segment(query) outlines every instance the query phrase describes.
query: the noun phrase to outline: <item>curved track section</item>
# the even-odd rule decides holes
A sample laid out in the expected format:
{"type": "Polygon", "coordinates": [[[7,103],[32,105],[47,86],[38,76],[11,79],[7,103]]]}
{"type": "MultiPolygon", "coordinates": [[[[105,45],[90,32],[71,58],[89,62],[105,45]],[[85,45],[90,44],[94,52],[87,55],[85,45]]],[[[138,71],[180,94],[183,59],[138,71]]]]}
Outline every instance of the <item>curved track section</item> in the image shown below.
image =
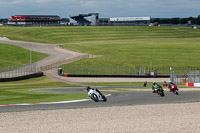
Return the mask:
{"type": "MultiPolygon", "coordinates": [[[[200,92],[188,91],[180,91],[180,95],[176,95],[168,91],[165,91],[165,97],[161,97],[158,95],[154,93],[152,93],[150,89],[149,90],[143,91],[119,91],[103,91],[104,93],[111,94],[108,98],[107,96],[108,101],[106,102],[95,102],[91,100],[85,101],[61,103],[44,104],[24,105],[20,105],[4,106],[0,107],[0,112],[9,111],[23,111],[34,110],[53,109],[66,109],[81,108],[104,107],[113,106],[134,105],[155,104],[181,103],[188,102],[193,102],[200,101],[200,92]]],[[[44,92],[59,93],[78,93],[82,92],[83,93],[87,93],[85,89],[86,88],[80,87],[78,88],[67,88],[55,89],[51,89],[39,90],[44,92]]]]}

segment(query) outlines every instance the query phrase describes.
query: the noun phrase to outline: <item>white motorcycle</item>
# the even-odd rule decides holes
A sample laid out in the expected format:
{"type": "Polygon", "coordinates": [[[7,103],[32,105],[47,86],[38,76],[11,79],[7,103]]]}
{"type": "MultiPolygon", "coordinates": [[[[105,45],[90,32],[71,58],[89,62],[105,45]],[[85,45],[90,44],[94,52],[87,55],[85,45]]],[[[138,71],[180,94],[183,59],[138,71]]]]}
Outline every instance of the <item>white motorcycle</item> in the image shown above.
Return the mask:
{"type": "Polygon", "coordinates": [[[98,89],[94,88],[92,88],[88,86],[87,88],[88,94],[89,97],[96,102],[102,101],[105,102],[107,101],[107,99],[98,89]]]}

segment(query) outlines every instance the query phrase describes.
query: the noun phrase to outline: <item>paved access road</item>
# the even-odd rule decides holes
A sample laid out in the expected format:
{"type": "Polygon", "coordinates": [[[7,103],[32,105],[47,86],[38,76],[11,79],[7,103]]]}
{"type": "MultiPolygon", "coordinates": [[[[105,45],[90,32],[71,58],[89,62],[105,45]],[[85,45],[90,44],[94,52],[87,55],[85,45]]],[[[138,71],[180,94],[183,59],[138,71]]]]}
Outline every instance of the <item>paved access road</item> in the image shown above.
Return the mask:
{"type": "Polygon", "coordinates": [[[48,44],[40,43],[26,42],[22,41],[8,40],[0,40],[0,43],[5,44],[13,45],[16,46],[33,51],[39,52],[41,53],[45,53],[49,55],[49,56],[37,62],[38,66],[39,67],[40,67],[52,64],[56,62],[61,61],[65,59],[70,59],[74,57],[86,55],[86,54],[79,53],[71,51],[64,49],[61,48],[60,45],[56,44],[48,44]]]}
{"type": "MultiPolygon", "coordinates": [[[[54,109],[65,109],[82,108],[101,107],[131,105],[136,105],[157,104],[179,103],[189,102],[200,101],[200,91],[181,91],[180,89],[180,95],[176,95],[172,93],[167,90],[165,90],[165,96],[161,97],[155,93],[152,93],[150,89],[146,89],[148,90],[138,91],[110,91],[102,91],[107,94],[111,94],[112,95],[107,97],[108,101],[106,102],[95,102],[91,100],[81,102],[69,103],[48,104],[44,104],[26,105],[20,105],[4,106],[0,107],[0,112],[9,111],[23,111],[33,110],[54,109]]],[[[43,90],[43,91],[55,93],[87,93],[85,89],[85,87],[81,87],[77,88],[69,88],[53,89],[49,89],[43,90]]]]}

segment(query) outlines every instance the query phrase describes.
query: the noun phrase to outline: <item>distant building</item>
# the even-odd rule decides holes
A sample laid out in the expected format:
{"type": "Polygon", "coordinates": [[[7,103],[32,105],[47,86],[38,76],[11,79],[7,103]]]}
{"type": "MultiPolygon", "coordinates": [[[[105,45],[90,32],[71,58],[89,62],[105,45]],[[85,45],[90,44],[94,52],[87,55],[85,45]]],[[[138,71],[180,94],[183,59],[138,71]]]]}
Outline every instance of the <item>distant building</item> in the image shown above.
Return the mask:
{"type": "Polygon", "coordinates": [[[81,14],[73,16],[70,16],[70,23],[71,25],[80,26],[97,26],[99,21],[99,13],[90,13],[86,14],[81,14]]]}
{"type": "Polygon", "coordinates": [[[117,17],[115,18],[100,18],[99,21],[99,25],[102,26],[146,26],[150,24],[151,18],[149,17],[117,17]]]}
{"type": "Polygon", "coordinates": [[[73,26],[146,26],[150,24],[151,18],[149,17],[126,17],[106,18],[99,18],[99,13],[89,13],[87,14],[80,14],[72,16],[70,16],[69,20],[68,18],[62,19],[57,15],[15,15],[10,19],[8,19],[7,25],[18,26],[18,25],[23,26],[66,26],[70,25],[73,26]]]}
{"type": "Polygon", "coordinates": [[[81,14],[73,16],[70,16],[70,21],[71,25],[82,26],[130,26],[145,25],[149,25],[150,23],[151,18],[149,17],[125,17],[109,18],[99,18],[99,13],[89,13],[87,14],[81,14]]]}
{"type": "Polygon", "coordinates": [[[120,25],[124,26],[122,25],[128,25],[126,26],[131,25],[129,26],[134,25],[149,25],[150,23],[151,18],[149,17],[118,17],[116,18],[110,18],[109,20],[112,26],[113,25],[120,25]]]}
{"type": "Polygon", "coordinates": [[[11,19],[8,19],[8,25],[53,25],[60,24],[60,23],[62,20],[59,16],[55,15],[15,15],[14,17],[13,15],[11,19]]]}

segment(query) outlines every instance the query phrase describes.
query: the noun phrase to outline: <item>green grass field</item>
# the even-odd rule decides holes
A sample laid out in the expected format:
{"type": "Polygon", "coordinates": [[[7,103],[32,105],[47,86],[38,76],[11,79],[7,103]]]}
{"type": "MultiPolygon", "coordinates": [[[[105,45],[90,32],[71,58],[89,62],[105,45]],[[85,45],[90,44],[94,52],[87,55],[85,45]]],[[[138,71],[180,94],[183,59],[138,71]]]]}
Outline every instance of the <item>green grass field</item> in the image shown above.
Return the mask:
{"type": "MultiPolygon", "coordinates": [[[[143,87],[144,83],[145,82],[86,82],[83,84],[91,86],[134,86],[143,87]]],[[[148,86],[152,86],[152,82],[148,82],[147,85],[148,86]]],[[[162,85],[164,83],[158,82],[158,84],[162,85]]]]}
{"type": "MultiPolygon", "coordinates": [[[[29,64],[30,62],[30,51],[22,48],[10,45],[4,44],[0,44],[0,72],[2,68],[5,68],[9,66],[20,66],[24,64],[29,64]]],[[[49,55],[46,54],[35,52],[32,51],[32,62],[36,62],[36,61],[40,60],[45,57],[49,55]]]]}
{"type": "MultiPolygon", "coordinates": [[[[5,36],[11,39],[36,42],[51,43],[63,44],[63,47],[71,50],[89,54],[100,55],[100,57],[93,59],[86,59],[69,64],[66,66],[74,68],[77,67],[95,68],[100,70],[106,67],[108,70],[117,67],[116,69],[133,69],[143,66],[150,67],[150,62],[152,59],[152,65],[155,69],[160,68],[167,68],[167,72],[169,67],[200,67],[200,62],[197,61],[200,59],[200,30],[198,29],[196,30],[191,28],[177,27],[111,27],[107,27],[0,27],[0,36],[5,36]]],[[[81,68],[80,71],[85,68],[81,68]]],[[[114,71],[115,74],[117,70],[114,71]]]]}
{"type": "Polygon", "coordinates": [[[8,104],[27,103],[34,103],[47,102],[64,101],[73,100],[84,99],[88,98],[87,93],[69,94],[62,94],[46,93],[33,91],[29,91],[35,89],[50,88],[54,88],[67,87],[72,86],[65,83],[60,82],[51,80],[43,76],[44,77],[30,79],[21,81],[9,82],[0,82],[0,104],[8,104]]]}
{"type": "MultiPolygon", "coordinates": [[[[198,59],[199,48],[200,30],[196,30],[189,28],[167,27],[0,27],[0,36],[5,36],[11,39],[28,41],[50,43],[58,43],[65,44],[64,47],[72,50],[87,53],[98,55],[102,55],[102,58],[106,58],[107,62],[104,63],[105,65],[114,64],[121,62],[133,65],[134,66],[149,66],[150,59],[154,60],[153,61],[153,66],[200,66],[194,60],[198,59]]],[[[90,64],[94,64],[94,62],[101,62],[101,59],[96,59],[88,61],[88,60],[81,62],[82,63],[89,62],[90,64]]]]}
{"type": "Polygon", "coordinates": [[[103,27],[104,26],[100,27],[0,27],[0,36],[5,36],[11,39],[15,40],[19,40],[35,42],[54,43],[60,43],[64,44],[73,43],[81,43],[85,42],[86,43],[91,42],[93,45],[96,41],[105,42],[105,44],[110,41],[117,40],[123,40],[144,39],[151,39],[156,38],[154,39],[163,38],[199,38],[200,32],[199,34],[199,29],[195,30],[191,28],[167,27],[129,27],[131,26],[125,27],[127,26],[119,27],[115,26],[111,27],[107,26],[103,27]]]}

